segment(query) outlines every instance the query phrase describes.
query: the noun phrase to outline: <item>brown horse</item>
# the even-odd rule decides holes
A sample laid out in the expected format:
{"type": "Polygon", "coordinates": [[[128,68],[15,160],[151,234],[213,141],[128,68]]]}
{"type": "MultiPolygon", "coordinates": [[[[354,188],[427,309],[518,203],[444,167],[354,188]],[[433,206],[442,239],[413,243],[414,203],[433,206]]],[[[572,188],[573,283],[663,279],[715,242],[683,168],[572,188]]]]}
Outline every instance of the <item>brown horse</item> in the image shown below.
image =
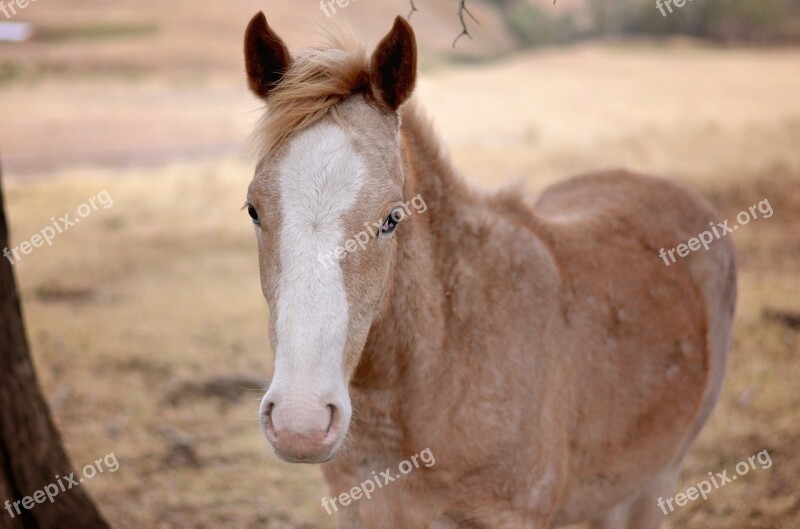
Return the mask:
{"type": "Polygon", "coordinates": [[[601,529],[652,529],[665,519],[657,499],[672,496],[682,461],[718,399],[730,344],[736,292],[736,268],[732,246],[726,238],[667,267],[658,254],[704,231],[716,215],[701,197],[669,181],[618,171],[576,177],[547,190],[535,203],[527,203],[517,190],[489,194],[472,189],[461,178],[410,97],[416,80],[416,44],[411,26],[400,17],[370,57],[361,46],[335,41],[330,48],[290,52],[260,12],[250,23],[245,38],[246,66],[251,89],[269,108],[255,136],[262,155],[248,193],[249,213],[256,226],[262,288],[270,309],[270,338],[275,354],[275,374],[260,408],[264,432],[280,457],[289,462],[322,463],[332,494],[344,493],[412,455],[427,450],[437,461],[395,480],[394,471],[371,497],[337,505],[342,528],[516,528],[543,529],[588,520],[601,529]],[[408,203],[413,196],[426,206],[413,212],[408,203]]]}

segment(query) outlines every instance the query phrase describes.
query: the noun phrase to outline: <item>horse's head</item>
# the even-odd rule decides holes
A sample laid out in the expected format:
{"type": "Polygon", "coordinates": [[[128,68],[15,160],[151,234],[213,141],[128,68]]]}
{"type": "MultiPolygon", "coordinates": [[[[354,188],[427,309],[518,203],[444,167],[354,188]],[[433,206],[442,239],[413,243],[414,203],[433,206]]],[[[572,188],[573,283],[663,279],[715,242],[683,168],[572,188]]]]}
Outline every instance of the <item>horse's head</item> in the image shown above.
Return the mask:
{"type": "Polygon", "coordinates": [[[362,353],[371,325],[386,306],[387,290],[393,271],[395,247],[394,228],[409,212],[403,196],[404,178],[400,150],[398,107],[412,94],[416,75],[416,46],[412,28],[400,17],[369,58],[361,48],[306,50],[292,57],[282,40],[272,30],[261,12],[251,21],[245,36],[246,67],[251,90],[266,102],[268,111],[256,134],[262,157],[248,191],[247,206],[254,223],[258,247],[262,289],[270,309],[270,338],[275,354],[275,374],[259,409],[265,434],[281,459],[293,462],[322,462],[332,458],[345,439],[352,413],[348,385],[362,353]]]}

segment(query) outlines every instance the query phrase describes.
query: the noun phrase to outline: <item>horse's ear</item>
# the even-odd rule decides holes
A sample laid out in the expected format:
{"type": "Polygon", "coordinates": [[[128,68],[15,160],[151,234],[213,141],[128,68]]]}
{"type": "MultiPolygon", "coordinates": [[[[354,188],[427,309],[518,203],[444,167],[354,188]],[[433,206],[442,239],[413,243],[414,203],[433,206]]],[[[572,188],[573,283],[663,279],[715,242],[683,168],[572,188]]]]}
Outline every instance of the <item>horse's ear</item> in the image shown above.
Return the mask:
{"type": "Polygon", "coordinates": [[[372,56],[370,64],[370,79],[373,98],[395,111],[411,94],[415,86],[416,76],[417,51],[415,35],[409,23],[403,18],[398,15],[390,32],[381,40],[372,56]]]}
{"type": "Polygon", "coordinates": [[[253,93],[259,97],[266,99],[271,91],[275,88],[291,64],[291,56],[288,49],[283,41],[269,26],[263,12],[259,12],[250,22],[246,31],[244,44],[245,60],[249,86],[253,93]]]}

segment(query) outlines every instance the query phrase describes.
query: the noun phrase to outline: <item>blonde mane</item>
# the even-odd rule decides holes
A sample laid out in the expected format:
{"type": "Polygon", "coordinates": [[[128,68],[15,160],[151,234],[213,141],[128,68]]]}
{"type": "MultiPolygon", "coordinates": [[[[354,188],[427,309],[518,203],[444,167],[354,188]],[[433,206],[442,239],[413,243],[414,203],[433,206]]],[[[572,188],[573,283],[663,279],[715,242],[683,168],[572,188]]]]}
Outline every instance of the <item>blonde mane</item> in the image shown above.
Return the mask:
{"type": "Polygon", "coordinates": [[[366,92],[369,86],[369,59],[363,42],[345,29],[339,28],[333,31],[325,31],[328,47],[302,49],[293,55],[291,65],[273,92],[269,94],[266,104],[266,112],[257,125],[250,139],[250,143],[256,155],[260,158],[281,148],[291,136],[317,122],[334,110],[335,105],[355,93],[366,92]]]}

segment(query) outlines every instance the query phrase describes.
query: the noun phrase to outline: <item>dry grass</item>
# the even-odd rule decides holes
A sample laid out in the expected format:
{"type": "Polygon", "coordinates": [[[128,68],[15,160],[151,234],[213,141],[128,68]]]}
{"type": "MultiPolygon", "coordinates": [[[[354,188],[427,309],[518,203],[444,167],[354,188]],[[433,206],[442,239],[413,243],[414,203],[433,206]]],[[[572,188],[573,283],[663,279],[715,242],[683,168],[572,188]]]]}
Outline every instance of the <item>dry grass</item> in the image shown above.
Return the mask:
{"type": "MultiPolygon", "coordinates": [[[[260,383],[271,370],[264,303],[260,293],[254,242],[246,214],[239,211],[251,170],[245,161],[231,159],[122,170],[61,170],[54,178],[14,180],[8,187],[8,200],[15,245],[105,188],[116,201],[113,207],[96,213],[16,265],[38,372],[75,463],[84,464],[114,450],[122,466],[117,473],[96,478],[87,484],[117,528],[334,527],[318,502],[326,492],[316,467],[286,465],[271,455],[255,420],[260,383]]],[[[797,444],[800,440],[800,331],[790,319],[765,318],[765,309],[800,315],[800,235],[800,81],[796,67],[800,53],[792,51],[723,51],[688,48],[657,50],[645,46],[627,50],[613,47],[587,47],[529,56],[493,66],[438,70],[424,79],[419,93],[452,146],[454,157],[472,178],[489,185],[524,177],[534,189],[572,172],[618,164],[672,176],[703,190],[727,218],[767,197],[776,211],[772,219],[755,221],[735,234],[741,263],[741,295],[730,371],[720,405],[687,463],[683,481],[688,486],[765,448],[772,454],[773,468],[757,471],[668,517],[671,528],[792,528],[800,526],[797,444]]],[[[29,111],[41,92],[14,93],[14,102],[29,111]]],[[[164,118],[165,127],[192,109],[179,103],[176,89],[174,113],[164,118]]],[[[127,110],[130,115],[159,116],[148,104],[127,110]]],[[[231,84],[227,91],[243,90],[231,105],[248,106],[243,86],[231,84]]],[[[28,114],[31,123],[43,123],[51,106],[28,114]]],[[[146,133],[128,132],[126,142],[147,141],[146,133]]],[[[18,145],[39,133],[27,134],[20,118],[18,145]]],[[[109,97],[101,84],[95,97],[109,97]]],[[[54,87],[40,87],[50,96],[54,87]]],[[[242,141],[247,130],[235,132],[242,141]]]]}

